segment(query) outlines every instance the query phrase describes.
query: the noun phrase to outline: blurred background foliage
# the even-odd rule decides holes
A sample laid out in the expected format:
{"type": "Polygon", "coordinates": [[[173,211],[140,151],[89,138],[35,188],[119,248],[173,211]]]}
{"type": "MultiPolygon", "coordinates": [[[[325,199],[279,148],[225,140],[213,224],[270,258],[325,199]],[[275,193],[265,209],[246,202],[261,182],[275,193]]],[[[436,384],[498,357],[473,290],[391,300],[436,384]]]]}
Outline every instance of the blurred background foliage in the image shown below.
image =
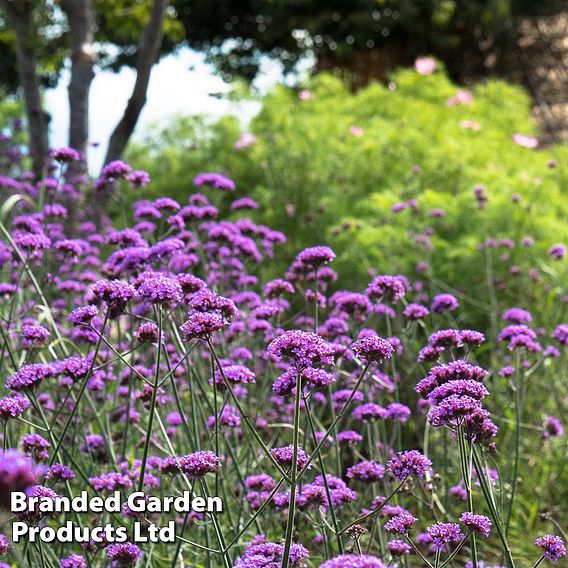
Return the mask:
{"type": "MultiPolygon", "coordinates": [[[[151,131],[130,149],[127,159],[135,167],[151,171],[153,180],[149,187],[131,195],[132,200],[169,195],[185,203],[192,190],[192,178],[201,171],[222,171],[237,182],[237,196],[250,195],[261,204],[252,217],[286,233],[289,239],[286,252],[274,265],[274,274],[282,274],[287,264],[302,247],[327,242],[339,255],[334,267],[344,275],[340,286],[358,288],[367,283],[372,272],[415,274],[417,264],[424,261],[433,280],[451,283],[452,288],[474,290],[471,306],[492,301],[484,276],[487,262],[491,262],[497,286],[506,284],[512,303],[522,303],[549,292],[531,281],[528,274],[535,257],[556,242],[568,242],[566,186],[568,149],[559,145],[536,151],[513,143],[514,133],[533,134],[534,126],[529,116],[529,99],[521,89],[495,79],[478,84],[472,91],[472,104],[448,105],[459,89],[440,67],[432,76],[422,76],[410,68],[393,73],[387,86],[375,83],[353,94],[340,79],[321,73],[309,83],[310,100],[301,100],[296,90],[279,86],[262,100],[262,108],[249,127],[258,140],[248,148],[234,149],[240,130],[238,120],[229,116],[211,124],[202,118],[181,117],[162,130],[151,131]],[[515,247],[504,241],[488,253],[478,248],[485,239],[513,239],[515,247]],[[483,184],[489,201],[480,209],[473,188],[483,184]],[[391,209],[393,205],[416,199],[417,206],[395,213],[391,209]],[[533,250],[519,244],[525,236],[537,241],[533,250]]],[[[235,195],[222,194],[217,205],[226,208],[235,195]]],[[[550,269],[552,288],[561,286],[560,275],[550,269]]]]}

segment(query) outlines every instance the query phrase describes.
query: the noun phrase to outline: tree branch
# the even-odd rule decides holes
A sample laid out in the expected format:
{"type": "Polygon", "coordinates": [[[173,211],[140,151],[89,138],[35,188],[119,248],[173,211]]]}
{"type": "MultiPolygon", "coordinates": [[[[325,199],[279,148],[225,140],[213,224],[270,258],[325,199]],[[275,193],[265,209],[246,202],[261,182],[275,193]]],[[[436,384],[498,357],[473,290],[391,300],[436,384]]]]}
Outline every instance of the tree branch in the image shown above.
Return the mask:
{"type": "Polygon", "coordinates": [[[111,136],[104,164],[120,158],[134,130],[142,110],[146,102],[146,96],[152,68],[157,59],[163,38],[163,27],[169,0],[154,0],[149,19],[142,33],[138,46],[136,61],[136,79],[132,94],[129,100],[122,118],[111,136]]]}

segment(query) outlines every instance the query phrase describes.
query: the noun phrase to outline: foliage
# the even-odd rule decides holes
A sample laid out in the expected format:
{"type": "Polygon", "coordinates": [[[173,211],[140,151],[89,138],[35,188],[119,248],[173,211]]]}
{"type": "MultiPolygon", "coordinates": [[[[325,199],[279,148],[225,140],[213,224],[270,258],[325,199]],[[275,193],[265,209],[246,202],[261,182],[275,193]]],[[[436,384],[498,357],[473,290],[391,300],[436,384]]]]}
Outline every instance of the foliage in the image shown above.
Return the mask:
{"type": "Polygon", "coordinates": [[[228,78],[239,76],[251,79],[257,74],[263,57],[271,57],[281,63],[286,71],[293,70],[299,59],[307,54],[315,57],[319,64],[329,68],[329,63],[353,73],[373,73],[373,58],[381,59],[385,56],[396,64],[404,63],[425,52],[436,54],[451,65],[452,75],[462,75],[463,71],[478,73],[485,69],[485,59],[489,52],[500,59],[509,57],[518,17],[526,15],[541,15],[559,11],[563,5],[557,0],[527,1],[523,0],[336,0],[332,3],[320,0],[281,0],[269,3],[252,0],[217,0],[215,11],[208,0],[174,0],[177,16],[184,28],[189,45],[203,52],[228,78]]]}
{"type": "Polygon", "coordinates": [[[146,194],[157,196],[167,191],[182,201],[189,194],[193,176],[201,170],[222,171],[234,178],[241,194],[251,194],[262,206],[257,217],[289,235],[288,262],[296,249],[325,240],[335,248],[342,273],[351,275],[348,285],[359,286],[366,281],[368,270],[409,273],[419,261],[427,261],[432,275],[459,290],[474,282],[479,301],[490,303],[482,271],[491,259],[499,286],[516,264],[523,273],[508,283],[511,297],[533,297],[527,270],[535,266],[533,253],[519,246],[523,236],[536,239],[535,251],[540,254],[555,242],[568,241],[566,187],[568,150],[558,145],[535,151],[512,142],[513,133],[531,134],[535,130],[528,114],[529,102],[522,90],[499,81],[488,81],[473,88],[473,103],[451,106],[446,103],[459,89],[440,71],[425,77],[410,69],[394,73],[388,86],[375,84],[352,95],[339,80],[327,75],[317,77],[310,85],[311,100],[300,100],[296,91],[280,87],[263,99],[261,111],[250,126],[258,141],[246,149],[234,150],[233,144],[240,134],[237,120],[226,118],[212,125],[201,118],[179,118],[163,132],[153,132],[129,153],[133,165],[152,171],[154,180],[146,194]],[[486,239],[514,239],[514,249],[497,248],[489,258],[477,248],[486,239]],[[482,183],[489,199],[481,210],[472,190],[482,183]],[[390,210],[393,205],[415,199],[418,206],[396,214],[390,210]],[[479,123],[480,131],[460,127],[463,120],[479,123]],[[363,136],[350,134],[351,126],[363,128],[363,136]],[[431,217],[433,209],[443,209],[446,217],[431,217]]]}

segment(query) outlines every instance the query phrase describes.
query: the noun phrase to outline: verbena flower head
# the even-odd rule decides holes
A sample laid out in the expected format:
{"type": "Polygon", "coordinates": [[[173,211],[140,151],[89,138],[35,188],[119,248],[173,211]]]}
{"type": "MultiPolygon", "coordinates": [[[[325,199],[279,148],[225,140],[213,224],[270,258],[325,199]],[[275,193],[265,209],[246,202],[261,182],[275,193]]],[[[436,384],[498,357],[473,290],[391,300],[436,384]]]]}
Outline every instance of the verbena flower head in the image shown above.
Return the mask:
{"type": "Polygon", "coordinates": [[[366,554],[345,554],[330,559],[321,564],[319,568],[386,568],[387,566],[384,561],[375,556],[371,556],[366,554]]]}
{"type": "Polygon", "coordinates": [[[373,301],[379,301],[395,303],[399,301],[404,297],[406,290],[406,280],[400,276],[384,275],[376,277],[369,285],[366,291],[367,296],[373,301]]]}
{"type": "Polygon", "coordinates": [[[0,506],[7,507],[9,502],[9,496],[12,491],[22,491],[36,483],[36,475],[33,469],[31,460],[15,449],[9,449],[0,456],[0,506]]]}
{"type": "Polygon", "coordinates": [[[90,325],[93,319],[98,315],[99,311],[98,307],[94,305],[88,305],[75,308],[66,319],[75,325],[90,325]]]}
{"type": "MultiPolygon", "coordinates": [[[[281,565],[284,548],[283,544],[268,542],[261,542],[259,543],[252,543],[248,545],[242,557],[235,563],[234,568],[260,568],[264,567],[269,568],[273,567],[276,568],[281,565]]],[[[303,546],[299,544],[292,544],[290,549],[289,566],[299,568],[304,565],[309,556],[309,551],[303,546]]]]}
{"type": "MultiPolygon", "coordinates": [[[[270,449],[270,453],[278,464],[285,467],[291,468],[293,463],[294,453],[294,446],[291,445],[283,447],[270,449]]],[[[302,448],[298,448],[297,453],[297,467],[299,471],[305,468],[310,460],[309,456],[302,448]]],[[[311,463],[309,467],[311,468],[311,463]]]]}
{"type": "Polygon", "coordinates": [[[33,363],[21,367],[18,371],[8,378],[6,382],[6,388],[16,391],[25,391],[32,390],[45,380],[52,377],[56,376],[58,370],[52,365],[40,363],[33,363]]]}
{"type": "Polygon", "coordinates": [[[317,334],[300,330],[291,330],[284,333],[272,341],[267,348],[267,353],[277,358],[286,357],[296,366],[301,367],[320,365],[333,365],[335,352],[331,344],[330,344],[317,334]]]}
{"type": "Polygon", "coordinates": [[[181,286],[177,280],[166,276],[160,273],[153,273],[149,274],[143,274],[140,278],[141,282],[137,289],[138,296],[143,299],[155,304],[170,304],[180,302],[182,298],[182,290],[181,286]]]}
{"type": "Polygon", "coordinates": [[[432,543],[435,549],[442,549],[444,546],[453,542],[459,542],[464,536],[459,525],[455,523],[437,523],[426,528],[428,533],[432,539],[432,543]]]}
{"type": "Polygon", "coordinates": [[[367,362],[376,361],[381,362],[386,359],[390,359],[395,352],[391,343],[385,339],[376,336],[374,337],[360,337],[353,345],[353,350],[362,360],[367,362]]]}
{"type": "Polygon", "coordinates": [[[516,324],[529,324],[532,320],[532,315],[526,310],[518,308],[509,308],[503,315],[503,320],[509,323],[516,324]]]}
{"type": "Polygon", "coordinates": [[[414,320],[423,319],[428,316],[430,312],[428,308],[420,304],[415,303],[411,303],[405,308],[403,312],[405,316],[409,319],[414,320]]]}
{"type": "Polygon", "coordinates": [[[555,329],[553,333],[553,337],[561,344],[568,347],[568,324],[559,324],[555,329]]]}
{"type": "Polygon", "coordinates": [[[69,147],[61,147],[63,148],[53,149],[50,152],[50,157],[59,162],[63,163],[67,163],[75,161],[79,161],[81,158],[80,153],[74,149],[69,147]]]}
{"type": "Polygon", "coordinates": [[[401,556],[410,553],[412,549],[409,544],[401,540],[392,540],[387,543],[388,548],[393,556],[401,556]]]}
{"type": "Polygon", "coordinates": [[[474,514],[470,512],[464,512],[460,517],[460,521],[469,529],[474,532],[480,534],[486,538],[490,536],[492,523],[488,517],[481,515],[474,514]]]}
{"type": "Polygon", "coordinates": [[[413,516],[409,514],[403,513],[392,517],[385,523],[384,528],[387,532],[395,534],[407,534],[411,530],[418,519],[413,516]]]}
{"type": "Polygon", "coordinates": [[[84,557],[77,555],[73,554],[61,560],[60,559],[59,568],[87,568],[87,563],[84,557]]]}
{"type": "Polygon", "coordinates": [[[0,422],[7,422],[8,420],[16,418],[20,416],[30,407],[30,403],[28,399],[20,395],[10,396],[0,399],[0,422]]]}
{"type": "Polygon", "coordinates": [[[219,470],[220,464],[220,459],[213,451],[198,451],[193,453],[178,457],[178,466],[180,470],[191,478],[200,478],[204,476],[208,473],[215,473],[219,470]]]}
{"type": "Polygon", "coordinates": [[[385,467],[379,463],[365,460],[347,469],[346,477],[350,479],[366,482],[371,482],[378,481],[384,477],[385,471],[385,467]]]}
{"type": "Polygon", "coordinates": [[[391,474],[398,479],[404,479],[410,475],[415,475],[418,477],[423,477],[426,473],[431,471],[432,462],[417,450],[410,450],[408,451],[398,452],[395,457],[388,462],[387,467],[391,474]]]}
{"type": "Polygon", "coordinates": [[[549,559],[555,564],[561,557],[566,556],[566,547],[561,537],[551,534],[547,534],[540,537],[535,540],[535,545],[543,550],[544,556],[549,559]]]}
{"type": "Polygon", "coordinates": [[[316,268],[329,263],[334,259],[336,255],[330,247],[326,246],[315,246],[304,249],[297,255],[296,260],[306,265],[316,268]]]}
{"type": "Polygon", "coordinates": [[[139,547],[134,544],[127,542],[124,543],[112,544],[107,547],[106,554],[107,559],[113,563],[112,566],[116,566],[118,568],[125,568],[133,566],[142,558],[142,552],[139,547]]]}
{"type": "Polygon", "coordinates": [[[456,310],[459,306],[458,300],[453,295],[449,294],[441,294],[434,297],[431,306],[431,310],[436,313],[443,313],[447,311],[451,312],[456,310]]]}
{"type": "Polygon", "coordinates": [[[196,187],[210,186],[225,191],[234,191],[236,188],[235,182],[223,175],[218,173],[200,173],[193,179],[193,185],[196,187]]]}
{"type": "Polygon", "coordinates": [[[212,334],[226,327],[230,323],[219,313],[196,312],[190,313],[188,320],[180,326],[180,329],[184,335],[185,340],[189,341],[193,339],[206,339],[210,338],[212,334]]]}
{"type": "Polygon", "coordinates": [[[552,245],[548,250],[548,253],[549,257],[555,260],[562,260],[566,255],[566,248],[564,245],[560,244],[554,244],[556,245],[552,245]]]}
{"type": "MultiPolygon", "coordinates": [[[[559,419],[553,416],[548,416],[545,420],[544,425],[543,438],[547,439],[549,438],[563,436],[564,434],[564,429],[559,419]]],[[[0,402],[0,409],[1,407],[1,401],[0,402]]]]}

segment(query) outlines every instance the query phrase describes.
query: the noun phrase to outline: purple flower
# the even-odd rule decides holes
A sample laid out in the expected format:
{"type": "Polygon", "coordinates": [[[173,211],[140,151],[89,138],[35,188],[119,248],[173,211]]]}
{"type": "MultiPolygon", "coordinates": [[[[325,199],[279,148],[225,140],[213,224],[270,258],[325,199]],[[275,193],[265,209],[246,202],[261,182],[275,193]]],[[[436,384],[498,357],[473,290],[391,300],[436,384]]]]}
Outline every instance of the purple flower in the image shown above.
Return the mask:
{"type": "MultiPolygon", "coordinates": [[[[248,545],[242,557],[235,563],[234,568],[244,568],[279,567],[282,562],[282,556],[284,552],[284,545],[276,543],[267,542],[259,538],[260,542],[253,542],[248,545]]],[[[292,544],[290,550],[289,562],[288,566],[298,568],[304,565],[309,556],[309,552],[304,546],[297,544],[292,544]]]]}
{"type": "Polygon", "coordinates": [[[395,534],[407,534],[411,530],[418,519],[413,516],[409,514],[405,513],[393,516],[390,520],[385,523],[384,528],[387,532],[395,534]]]}
{"type": "Polygon", "coordinates": [[[386,417],[389,419],[398,421],[402,423],[406,423],[411,415],[411,410],[405,405],[398,403],[394,402],[390,403],[386,409],[386,417]]]}
{"type": "Polygon", "coordinates": [[[291,330],[284,333],[272,341],[267,348],[267,353],[277,358],[288,357],[294,365],[301,367],[305,367],[317,365],[333,365],[335,352],[331,344],[330,344],[317,334],[300,330],[291,330]]]}
{"type": "Polygon", "coordinates": [[[0,555],[5,555],[8,551],[10,547],[10,542],[7,537],[3,534],[0,534],[0,555]]]}
{"type": "MultiPolygon", "coordinates": [[[[294,454],[294,446],[290,445],[285,447],[275,448],[269,451],[279,465],[290,468],[292,467],[294,454]]],[[[297,468],[300,470],[304,469],[308,463],[310,459],[309,455],[301,448],[298,448],[297,453],[297,468]]]]}
{"type": "Polygon", "coordinates": [[[10,396],[0,399],[0,422],[6,422],[10,419],[16,418],[20,416],[30,407],[30,403],[28,399],[20,395],[10,396]]]}
{"type": "Polygon", "coordinates": [[[182,290],[181,286],[177,280],[168,277],[160,273],[144,273],[139,277],[140,282],[137,288],[138,297],[148,301],[154,304],[168,304],[180,302],[182,298],[182,290]]]}
{"type": "Polygon", "coordinates": [[[77,555],[73,554],[66,558],[60,560],[59,568],[87,568],[87,564],[84,557],[77,555]]]}
{"type": "Polygon", "coordinates": [[[331,262],[336,256],[332,249],[327,246],[313,246],[315,247],[310,247],[303,250],[297,255],[296,260],[302,263],[316,268],[331,262]]]}
{"type": "Polygon", "coordinates": [[[140,187],[144,187],[150,183],[150,177],[148,173],[144,171],[140,170],[136,170],[126,175],[126,180],[130,182],[133,186],[140,187]]]}
{"type": "Polygon", "coordinates": [[[531,314],[527,311],[519,308],[509,308],[503,315],[503,320],[513,324],[527,324],[531,322],[532,318],[531,314]]]}
{"type": "Polygon", "coordinates": [[[220,465],[220,459],[213,451],[197,451],[186,455],[178,457],[178,466],[180,470],[191,478],[200,478],[209,473],[214,473],[218,472],[220,465]]]}
{"type": "Polygon", "coordinates": [[[413,320],[423,319],[430,314],[430,311],[424,306],[420,304],[414,303],[407,305],[403,312],[408,319],[413,320]]]}
{"type": "Polygon", "coordinates": [[[282,279],[276,279],[268,282],[265,286],[264,291],[264,295],[269,298],[278,297],[286,293],[289,294],[294,294],[294,287],[291,283],[286,280],[282,279]]]}
{"type": "Polygon", "coordinates": [[[101,177],[103,180],[110,181],[121,178],[125,178],[132,170],[132,167],[120,160],[116,160],[111,162],[104,166],[101,173],[101,177]]]}
{"type": "Polygon", "coordinates": [[[423,477],[426,473],[431,471],[432,462],[417,450],[412,450],[408,451],[398,452],[395,457],[388,462],[387,467],[391,474],[395,477],[401,480],[410,475],[415,475],[418,477],[423,477]]]}
{"type": "Polygon", "coordinates": [[[364,439],[362,435],[352,430],[346,430],[338,433],[336,437],[338,444],[344,444],[349,445],[356,444],[360,442],[364,439]]]}
{"type": "MultiPolygon", "coordinates": [[[[38,498],[42,501],[51,500],[55,502],[60,497],[53,489],[40,485],[36,485],[27,489],[26,493],[28,500],[31,498],[38,498]]],[[[27,507],[24,511],[17,513],[17,517],[30,523],[37,523],[42,518],[52,513],[45,512],[36,506],[37,507],[27,507]]]]}
{"type": "Polygon", "coordinates": [[[235,182],[223,175],[218,173],[200,173],[194,178],[193,183],[194,187],[200,187],[208,185],[217,189],[228,191],[234,191],[236,188],[235,182]]]}
{"type": "Polygon", "coordinates": [[[98,315],[99,311],[98,307],[94,305],[88,305],[75,308],[66,319],[75,325],[90,325],[93,319],[98,315]]]}
{"type": "Polygon", "coordinates": [[[549,257],[550,257],[555,260],[561,260],[565,257],[566,253],[566,248],[564,245],[560,244],[555,244],[550,247],[547,252],[548,252],[549,257]]]}
{"type": "Polygon", "coordinates": [[[258,209],[258,203],[252,199],[248,197],[243,197],[236,200],[232,202],[230,207],[231,211],[234,211],[246,209],[258,209]]]}
{"type": "Polygon", "coordinates": [[[564,429],[559,419],[553,416],[549,416],[545,419],[544,426],[543,438],[548,439],[548,438],[562,436],[564,433],[564,429]]]}
{"type": "Polygon", "coordinates": [[[357,464],[347,469],[346,476],[347,478],[366,482],[371,482],[378,481],[384,477],[385,472],[385,468],[383,465],[376,462],[368,461],[362,461],[357,464]]]}
{"type": "Polygon", "coordinates": [[[470,512],[464,512],[460,517],[460,521],[467,527],[472,531],[482,535],[486,538],[490,536],[492,523],[488,517],[481,515],[477,515],[470,512]]]}
{"type": "Polygon", "coordinates": [[[388,548],[393,556],[401,556],[410,553],[412,549],[409,544],[401,540],[392,540],[387,543],[388,548]]]}
{"type": "Polygon", "coordinates": [[[553,337],[561,344],[568,347],[568,324],[559,324],[555,329],[553,333],[553,337]]]}
{"type": "MultiPolygon", "coordinates": [[[[249,369],[243,365],[233,364],[235,365],[222,365],[222,373],[220,369],[215,370],[215,375],[214,379],[218,386],[222,387],[224,384],[223,375],[229,383],[233,385],[242,384],[255,384],[255,374],[249,369]]],[[[212,385],[213,381],[211,378],[210,382],[212,385]]]]}
{"type": "Polygon", "coordinates": [[[184,335],[186,342],[197,338],[202,339],[207,339],[215,332],[220,330],[228,325],[229,323],[221,314],[217,313],[197,312],[197,311],[190,314],[188,320],[179,327],[184,335]]]}
{"type": "Polygon", "coordinates": [[[387,418],[387,412],[384,408],[379,405],[375,403],[367,403],[358,406],[353,410],[352,415],[355,419],[360,421],[367,422],[372,420],[383,419],[387,418]]]}
{"type": "Polygon", "coordinates": [[[406,290],[406,282],[404,278],[400,276],[382,275],[376,277],[369,285],[366,291],[367,296],[373,301],[377,301],[380,300],[395,303],[399,301],[404,297],[406,290]]]}
{"type": "Polygon", "coordinates": [[[46,479],[57,481],[66,481],[75,478],[76,476],[72,470],[68,466],[56,463],[49,467],[46,474],[46,479]]]}
{"type": "Polygon", "coordinates": [[[25,453],[33,457],[35,461],[43,461],[49,458],[48,448],[52,446],[47,440],[40,435],[35,433],[33,434],[27,434],[21,437],[22,448],[25,453]]]}
{"type": "Polygon", "coordinates": [[[550,534],[547,534],[536,539],[534,544],[544,550],[543,555],[554,563],[556,563],[562,556],[566,556],[566,548],[562,539],[558,536],[550,534]]]}
{"type": "Polygon", "coordinates": [[[459,306],[458,300],[453,295],[449,294],[441,294],[434,297],[431,306],[432,311],[438,313],[443,313],[447,311],[455,311],[459,306]]]}
{"type": "Polygon", "coordinates": [[[394,353],[393,347],[389,341],[377,336],[372,337],[360,337],[353,345],[353,351],[363,360],[367,362],[376,361],[381,362],[386,359],[390,359],[394,353]]]}
{"type": "Polygon", "coordinates": [[[345,554],[330,559],[321,564],[319,568],[386,568],[387,566],[382,560],[377,557],[364,554],[345,554]]]}
{"type": "Polygon", "coordinates": [[[53,149],[50,152],[50,156],[55,160],[62,163],[67,163],[75,161],[80,161],[81,157],[80,153],[74,149],[69,147],[61,147],[63,148],[53,149]]]}
{"type": "Polygon", "coordinates": [[[463,537],[460,526],[455,523],[437,523],[427,528],[428,533],[432,539],[432,542],[435,549],[440,550],[447,544],[454,542],[459,542],[463,537]]]}
{"type": "Polygon", "coordinates": [[[25,365],[6,380],[6,388],[16,391],[24,391],[33,389],[46,379],[56,376],[56,370],[53,365],[38,363],[34,363],[32,364],[25,365]]]}
{"type": "Polygon", "coordinates": [[[89,482],[96,491],[105,491],[109,492],[121,489],[128,489],[133,486],[131,479],[127,476],[121,473],[114,472],[104,473],[98,476],[89,478],[89,482]]]}
{"type": "Polygon", "coordinates": [[[157,325],[153,322],[143,322],[134,333],[134,337],[141,343],[151,343],[156,344],[159,340],[159,329],[157,325]]]}
{"type": "Polygon", "coordinates": [[[106,558],[113,563],[112,565],[118,568],[126,568],[135,565],[142,557],[142,552],[139,547],[131,543],[127,542],[126,543],[112,544],[107,547],[106,552],[106,558]]]}

